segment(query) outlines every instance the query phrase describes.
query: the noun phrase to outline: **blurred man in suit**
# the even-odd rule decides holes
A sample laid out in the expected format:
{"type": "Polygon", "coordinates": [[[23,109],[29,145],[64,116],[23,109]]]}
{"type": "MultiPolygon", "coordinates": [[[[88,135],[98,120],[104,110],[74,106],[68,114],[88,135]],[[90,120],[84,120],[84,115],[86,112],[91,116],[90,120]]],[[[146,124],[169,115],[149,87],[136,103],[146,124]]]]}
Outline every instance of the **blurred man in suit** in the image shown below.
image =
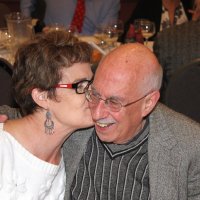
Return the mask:
{"type": "MultiPolygon", "coordinates": [[[[27,16],[31,16],[36,10],[43,8],[44,9],[38,12],[43,16],[39,19],[45,24],[39,23],[46,26],[56,23],[66,26],[70,25],[72,21],[76,7],[78,1],[70,0],[42,0],[36,1],[38,0],[20,0],[20,4],[21,12],[27,16]],[[39,4],[39,6],[35,5],[39,4]]],[[[83,34],[90,35],[94,33],[97,25],[100,24],[106,23],[111,20],[118,18],[118,14],[120,7],[120,0],[84,0],[85,6],[85,12],[82,31],[80,32],[83,34]]],[[[34,14],[34,17],[38,18],[38,14],[36,17],[34,14]]]]}

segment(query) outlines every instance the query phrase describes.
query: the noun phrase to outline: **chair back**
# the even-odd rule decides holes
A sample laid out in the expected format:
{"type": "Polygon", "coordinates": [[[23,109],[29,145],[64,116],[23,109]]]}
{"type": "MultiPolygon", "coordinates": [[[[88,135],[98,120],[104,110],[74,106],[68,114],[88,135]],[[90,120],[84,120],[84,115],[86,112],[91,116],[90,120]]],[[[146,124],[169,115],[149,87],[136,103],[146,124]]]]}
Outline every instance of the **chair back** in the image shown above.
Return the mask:
{"type": "Polygon", "coordinates": [[[13,107],[17,106],[16,105],[14,98],[12,94],[12,86],[11,82],[12,72],[12,67],[10,63],[4,59],[2,58],[0,58],[0,106],[3,105],[8,105],[13,107]]]}
{"type": "Polygon", "coordinates": [[[178,112],[182,113],[196,121],[200,122],[200,58],[192,61],[192,62],[176,71],[168,85],[166,92],[166,105],[178,112]]]}
{"type": "Polygon", "coordinates": [[[0,28],[3,28],[7,26],[6,23],[5,15],[10,13],[11,11],[9,7],[4,3],[0,3],[0,28]]]}

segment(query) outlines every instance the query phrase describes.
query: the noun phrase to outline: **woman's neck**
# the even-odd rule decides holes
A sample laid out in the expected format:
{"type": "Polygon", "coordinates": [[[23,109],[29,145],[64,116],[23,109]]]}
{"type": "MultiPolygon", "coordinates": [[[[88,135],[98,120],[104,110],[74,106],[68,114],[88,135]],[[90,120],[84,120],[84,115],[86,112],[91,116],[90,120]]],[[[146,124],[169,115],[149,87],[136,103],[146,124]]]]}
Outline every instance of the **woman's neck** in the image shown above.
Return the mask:
{"type": "Polygon", "coordinates": [[[51,135],[46,134],[44,130],[45,130],[43,123],[45,119],[42,119],[42,117],[35,117],[34,115],[30,115],[30,116],[15,120],[10,120],[6,122],[4,126],[4,130],[5,130],[11,134],[19,143],[31,153],[40,159],[53,164],[59,164],[61,156],[61,148],[65,140],[70,136],[73,131],[68,128],[68,130],[66,127],[62,127],[55,129],[54,133],[51,135]]]}

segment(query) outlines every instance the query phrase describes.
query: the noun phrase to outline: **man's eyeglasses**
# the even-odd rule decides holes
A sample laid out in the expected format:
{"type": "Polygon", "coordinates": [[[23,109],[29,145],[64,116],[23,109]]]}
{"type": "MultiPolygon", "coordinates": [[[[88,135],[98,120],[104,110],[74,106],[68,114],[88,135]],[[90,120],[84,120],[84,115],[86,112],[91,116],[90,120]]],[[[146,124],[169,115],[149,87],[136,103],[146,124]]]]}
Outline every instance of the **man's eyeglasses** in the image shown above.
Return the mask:
{"type": "Polygon", "coordinates": [[[53,87],[56,88],[62,88],[71,89],[75,89],[75,90],[77,94],[81,94],[85,93],[91,83],[92,83],[93,79],[89,80],[82,80],[76,83],[66,84],[58,84],[55,86],[53,87]]]}
{"type": "Polygon", "coordinates": [[[122,107],[126,107],[135,103],[136,103],[144,98],[148,95],[151,93],[149,93],[138,99],[132,102],[126,104],[122,104],[119,100],[111,98],[105,99],[102,98],[99,94],[92,90],[88,90],[84,93],[86,94],[86,99],[90,102],[91,106],[97,106],[98,104],[101,100],[105,102],[105,104],[110,111],[114,112],[118,112],[120,111],[122,107]]]}

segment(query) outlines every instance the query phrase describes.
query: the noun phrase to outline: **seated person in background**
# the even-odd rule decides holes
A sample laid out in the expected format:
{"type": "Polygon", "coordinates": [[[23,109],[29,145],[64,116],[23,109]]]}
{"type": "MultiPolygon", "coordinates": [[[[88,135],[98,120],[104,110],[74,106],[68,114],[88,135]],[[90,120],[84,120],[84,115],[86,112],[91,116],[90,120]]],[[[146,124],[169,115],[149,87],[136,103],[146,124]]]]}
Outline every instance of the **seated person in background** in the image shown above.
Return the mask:
{"type": "Polygon", "coordinates": [[[122,45],[109,53],[103,58],[95,74],[94,81],[86,92],[86,95],[95,125],[95,129],[90,134],[82,133],[74,133],[65,143],[63,147],[66,171],[66,200],[73,199],[85,200],[88,199],[119,199],[132,200],[141,199],[145,200],[149,199],[156,200],[195,200],[200,199],[200,174],[199,170],[200,162],[200,125],[158,103],[159,95],[159,89],[161,85],[162,77],[162,69],[155,56],[146,46],[137,43],[122,45]]]}
{"type": "MultiPolygon", "coordinates": [[[[20,0],[20,4],[21,12],[27,16],[31,16],[32,12],[34,12],[36,8],[37,3],[41,4],[42,1],[44,9],[42,11],[38,11],[43,15],[44,15],[44,19],[41,18],[40,20],[44,21],[44,24],[47,26],[56,23],[66,26],[68,26],[71,24],[75,11],[76,6],[78,1],[72,0],[20,0]]],[[[116,19],[118,18],[118,14],[120,7],[120,0],[84,0],[85,4],[85,12],[83,24],[81,32],[81,34],[90,35],[91,35],[95,32],[96,28],[96,26],[101,24],[106,23],[111,20],[116,19]]],[[[38,16],[34,17],[38,18],[38,16]]]]}
{"type": "Polygon", "coordinates": [[[64,200],[66,175],[63,156],[62,145],[67,138],[77,129],[88,127],[93,125],[90,111],[84,93],[90,82],[93,75],[90,67],[91,53],[91,48],[86,42],[80,42],[70,34],[56,31],[38,36],[34,40],[20,48],[16,56],[16,60],[13,69],[13,83],[15,98],[22,111],[23,117],[15,120],[9,120],[4,123],[0,123],[0,199],[4,200],[13,199],[24,199],[28,200],[35,199],[47,199],[64,200]]]}
{"type": "Polygon", "coordinates": [[[142,18],[150,20],[154,22],[155,22],[156,28],[156,33],[160,31],[173,25],[177,25],[185,22],[191,19],[191,15],[188,11],[188,9],[192,6],[190,1],[186,0],[139,0],[137,5],[132,14],[132,15],[125,25],[125,29],[123,37],[125,37],[122,39],[125,39],[127,32],[130,26],[130,24],[133,24],[135,19],[139,19],[142,18]]]}
{"type": "Polygon", "coordinates": [[[165,92],[168,84],[171,78],[177,69],[184,66],[184,65],[188,64],[193,60],[200,57],[200,22],[199,20],[197,21],[190,21],[186,23],[166,29],[159,33],[157,35],[154,43],[153,50],[157,57],[162,67],[164,72],[163,79],[163,84],[161,92],[161,101],[165,101],[165,92]]]}

